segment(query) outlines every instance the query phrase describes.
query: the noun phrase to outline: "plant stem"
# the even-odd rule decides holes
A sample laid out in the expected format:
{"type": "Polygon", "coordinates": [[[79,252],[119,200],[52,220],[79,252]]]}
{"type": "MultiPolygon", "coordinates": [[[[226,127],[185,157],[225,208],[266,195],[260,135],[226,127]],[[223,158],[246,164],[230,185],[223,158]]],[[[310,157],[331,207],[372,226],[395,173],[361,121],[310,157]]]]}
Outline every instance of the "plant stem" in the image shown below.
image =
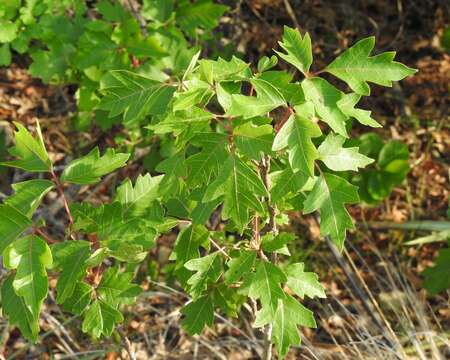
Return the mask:
{"type": "MultiPolygon", "coordinates": [[[[55,185],[57,190],[63,202],[64,208],[66,213],[68,217],[69,225],[69,231],[71,232],[74,223],[72,215],[70,211],[70,210],[67,199],[65,196],[63,187],[58,177],[52,168],[50,172],[55,185]]],[[[73,234],[69,235],[74,239],[73,234]]]]}
{"type": "MultiPolygon", "coordinates": [[[[270,156],[265,154],[260,163],[259,169],[260,171],[260,176],[268,192],[268,194],[265,199],[269,214],[268,231],[272,232],[275,236],[278,232],[277,225],[275,219],[276,209],[271,205],[270,188],[271,186],[269,177],[270,167],[270,156]]],[[[272,333],[272,324],[269,324],[266,329],[264,339],[263,349],[263,353],[262,360],[272,360],[272,343],[271,339],[272,333]]],[[[275,265],[277,261],[277,257],[276,253],[272,253],[270,261],[275,265]]]]}

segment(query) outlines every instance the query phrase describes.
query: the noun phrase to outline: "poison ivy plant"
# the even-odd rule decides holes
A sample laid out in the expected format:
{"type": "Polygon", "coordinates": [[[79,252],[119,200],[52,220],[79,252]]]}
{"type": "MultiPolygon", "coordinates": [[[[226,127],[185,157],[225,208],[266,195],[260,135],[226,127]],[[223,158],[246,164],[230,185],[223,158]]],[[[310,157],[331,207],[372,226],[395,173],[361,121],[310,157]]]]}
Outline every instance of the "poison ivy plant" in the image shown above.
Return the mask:
{"type": "MultiPolygon", "coordinates": [[[[348,172],[355,173],[371,163],[370,154],[349,139],[353,119],[365,125],[379,126],[368,111],[356,107],[361,97],[369,94],[368,82],[387,86],[416,71],[393,61],[393,52],[370,57],[374,39],[363,40],[344,52],[324,70],[345,81],[354,92],[338,88],[315,72],[309,34],[302,36],[297,30],[286,28],[278,55],[300,71],[300,78],[272,68],[278,63],[276,57],[262,59],[254,73],[250,65],[237,58],[212,60],[202,59],[195,52],[180,78],[147,75],[120,69],[111,71],[103,79],[99,107],[113,117],[121,116],[128,123],[141,124],[152,139],[159,138],[167,148],[153,173],[140,176],[134,181],[126,179],[118,186],[110,203],[73,202],[64,197],[64,186],[98,184],[105,175],[126,165],[130,155],[107,149],[100,154],[97,148],[66,165],[59,175],[46,152],[39,128],[34,138],[24,126],[17,125],[16,145],[10,153],[14,158],[2,164],[42,173],[40,182],[13,184],[15,193],[0,206],[0,242],[5,266],[12,272],[2,284],[3,313],[31,340],[37,341],[39,312],[48,290],[48,276],[56,279],[56,300],[64,310],[80,316],[83,330],[95,337],[112,335],[117,324],[123,321],[122,306],[131,304],[142,289],[133,282],[133,266],[144,260],[160,235],[171,231],[178,233],[165,274],[177,280],[190,298],[181,311],[183,328],[192,335],[213,324],[216,311],[236,317],[246,300],[254,304],[254,327],[263,329],[268,343],[273,342],[280,357],[285,357],[291,346],[301,344],[300,327],[315,327],[314,315],[304,304],[304,298],[323,298],[325,294],[316,274],[307,270],[312,264],[287,263],[295,236],[279,230],[289,211],[318,214],[322,236],[329,236],[339,249],[343,249],[347,231],[353,229],[352,219],[346,207],[359,202],[358,189],[348,181],[348,172]],[[66,237],[49,246],[35,210],[44,197],[54,186],[64,201],[68,223],[66,237]],[[36,234],[21,236],[28,229],[36,234]]],[[[192,35],[191,21],[198,18],[202,28],[209,29],[215,24],[204,16],[207,9],[217,14],[224,9],[202,1],[190,7],[190,2],[181,2],[175,13],[181,17],[181,29],[192,35]]],[[[107,21],[117,21],[126,15],[120,5],[102,2],[95,7],[107,21]]],[[[378,162],[386,172],[395,172],[399,164],[394,150],[380,150],[378,162]]],[[[166,22],[173,8],[169,5],[155,12],[147,1],[144,16],[166,22]]],[[[112,30],[112,38],[127,42],[136,33],[131,29],[112,30]]],[[[102,22],[88,26],[102,29],[108,25],[102,22]]],[[[152,41],[152,36],[136,41],[152,41]]]]}

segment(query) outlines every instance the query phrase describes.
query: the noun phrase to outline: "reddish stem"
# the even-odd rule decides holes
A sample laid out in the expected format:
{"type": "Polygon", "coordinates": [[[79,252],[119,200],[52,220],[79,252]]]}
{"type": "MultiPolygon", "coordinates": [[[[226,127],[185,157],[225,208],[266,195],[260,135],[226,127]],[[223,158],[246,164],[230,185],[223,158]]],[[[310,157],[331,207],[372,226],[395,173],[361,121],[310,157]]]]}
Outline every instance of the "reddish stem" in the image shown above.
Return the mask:
{"type": "Polygon", "coordinates": [[[64,206],[66,213],[68,217],[70,227],[70,231],[74,223],[72,215],[69,207],[68,202],[65,196],[63,187],[58,177],[54,171],[53,168],[50,173],[56,186],[58,192],[63,201],[64,206]]]}
{"type": "Polygon", "coordinates": [[[42,230],[40,228],[36,227],[35,227],[33,229],[34,232],[42,237],[46,240],[46,242],[51,244],[53,243],[57,243],[58,241],[52,238],[42,230]]]}

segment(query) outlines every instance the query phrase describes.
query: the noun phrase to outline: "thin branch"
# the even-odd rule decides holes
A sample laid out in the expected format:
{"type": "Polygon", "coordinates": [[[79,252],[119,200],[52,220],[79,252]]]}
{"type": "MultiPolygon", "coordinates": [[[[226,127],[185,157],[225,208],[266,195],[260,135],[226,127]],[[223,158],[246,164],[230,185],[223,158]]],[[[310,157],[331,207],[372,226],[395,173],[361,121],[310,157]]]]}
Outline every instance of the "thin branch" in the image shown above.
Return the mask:
{"type": "Polygon", "coordinates": [[[210,236],[209,239],[209,240],[214,247],[228,259],[231,259],[231,257],[224,249],[224,247],[220,247],[210,236]]]}
{"type": "Polygon", "coordinates": [[[121,329],[118,329],[118,331],[123,341],[125,349],[128,355],[130,360],[135,360],[137,359],[136,354],[132,348],[131,343],[127,336],[125,334],[121,329]]]}
{"type": "MultiPolygon", "coordinates": [[[[271,203],[270,190],[271,187],[269,175],[270,169],[270,163],[271,159],[269,155],[264,155],[260,163],[259,168],[260,176],[267,190],[268,194],[265,199],[269,214],[269,218],[268,231],[275,235],[278,233],[277,225],[275,220],[276,210],[271,203]]],[[[263,352],[262,359],[265,360],[272,360],[272,343],[271,339],[272,335],[272,324],[269,324],[266,328],[264,336],[263,352]]],[[[277,257],[276,253],[272,253],[270,261],[275,265],[277,261],[277,257]]]]}
{"type": "Polygon", "coordinates": [[[51,244],[58,243],[59,241],[52,238],[46,233],[38,227],[33,227],[33,231],[37,234],[39,235],[46,240],[47,243],[51,244]]]}
{"type": "MultiPolygon", "coordinates": [[[[52,177],[52,178],[56,186],[56,188],[63,202],[64,206],[64,208],[68,217],[69,225],[69,231],[71,232],[74,222],[68,203],[66,196],[65,196],[63,187],[58,177],[53,169],[52,168],[50,172],[52,177]]],[[[75,239],[74,235],[70,233],[71,239],[75,239]]]]}
{"type": "Polygon", "coordinates": [[[294,25],[299,31],[301,30],[293,9],[289,1],[290,0],[284,0],[284,3],[286,10],[287,13],[294,25]]]}

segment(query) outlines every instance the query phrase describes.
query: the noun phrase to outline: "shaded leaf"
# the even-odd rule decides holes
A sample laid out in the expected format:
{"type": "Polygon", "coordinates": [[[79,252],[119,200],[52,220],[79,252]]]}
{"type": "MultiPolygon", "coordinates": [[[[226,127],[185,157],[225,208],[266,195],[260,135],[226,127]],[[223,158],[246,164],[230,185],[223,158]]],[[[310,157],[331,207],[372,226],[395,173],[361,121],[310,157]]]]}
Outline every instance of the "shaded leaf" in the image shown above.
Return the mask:
{"type": "Polygon", "coordinates": [[[190,285],[189,293],[194,300],[201,296],[203,292],[207,289],[208,283],[215,283],[219,278],[221,274],[222,270],[220,258],[218,255],[218,251],[209,255],[194,259],[188,261],[184,266],[189,270],[196,272],[188,279],[187,284],[190,285]]]}
{"type": "Polygon", "coordinates": [[[256,251],[250,251],[242,250],[237,257],[233,258],[227,263],[228,269],[224,275],[225,279],[225,283],[229,285],[239,280],[252,269],[256,259],[256,251]]]}
{"type": "Polygon", "coordinates": [[[231,218],[242,234],[242,232],[249,221],[250,217],[249,211],[253,210],[260,213],[264,213],[264,209],[258,197],[266,195],[267,191],[259,176],[255,172],[255,171],[236,156],[230,155],[217,177],[208,187],[203,198],[206,202],[214,200],[223,195],[223,219],[231,218]]]}
{"type": "Polygon", "coordinates": [[[185,316],[181,323],[183,327],[189,335],[200,334],[205,326],[212,326],[214,318],[214,305],[210,296],[206,295],[201,297],[194,301],[190,302],[181,309],[181,313],[185,316]]]}
{"type": "Polygon", "coordinates": [[[57,303],[62,304],[73,295],[75,289],[79,281],[83,278],[86,273],[87,267],[87,259],[89,258],[91,250],[91,245],[88,241],[78,240],[76,241],[67,241],[62,243],[58,243],[52,246],[52,250],[54,261],[53,265],[61,270],[56,287],[57,293],[57,303]]]}

